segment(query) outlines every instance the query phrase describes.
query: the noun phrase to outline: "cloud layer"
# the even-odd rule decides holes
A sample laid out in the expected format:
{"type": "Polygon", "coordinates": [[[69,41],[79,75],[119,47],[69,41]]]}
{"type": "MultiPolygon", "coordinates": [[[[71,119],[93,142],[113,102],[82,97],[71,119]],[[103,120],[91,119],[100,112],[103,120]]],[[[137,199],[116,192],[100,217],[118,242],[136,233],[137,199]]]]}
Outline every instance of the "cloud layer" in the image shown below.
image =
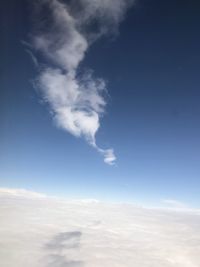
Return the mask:
{"type": "Polygon", "coordinates": [[[104,80],[100,78],[95,78],[92,71],[88,70],[81,74],[78,74],[78,68],[91,44],[103,35],[114,34],[117,32],[118,26],[123,18],[126,11],[133,1],[129,0],[96,0],[92,1],[88,0],[67,1],[67,3],[57,0],[43,0],[36,3],[38,23],[37,21],[37,30],[33,35],[33,45],[34,49],[42,54],[46,62],[40,69],[37,85],[41,90],[44,98],[50,107],[57,126],[67,131],[77,137],[82,137],[99,152],[104,156],[104,162],[112,165],[116,159],[113,149],[102,149],[97,146],[95,137],[100,125],[100,119],[104,112],[106,104],[104,96],[106,89],[106,85],[104,80]]]}
{"type": "Polygon", "coordinates": [[[25,195],[23,190],[4,190],[0,190],[0,261],[2,266],[11,267],[15,266],[26,267],[95,267],[108,267],[112,266],[117,267],[131,267],[135,266],[146,267],[196,267],[200,266],[200,210],[190,210],[175,211],[167,209],[150,209],[123,204],[108,204],[92,201],[66,201],[48,197],[39,198],[36,194],[29,192],[32,197],[28,197],[28,190],[25,195]]]}

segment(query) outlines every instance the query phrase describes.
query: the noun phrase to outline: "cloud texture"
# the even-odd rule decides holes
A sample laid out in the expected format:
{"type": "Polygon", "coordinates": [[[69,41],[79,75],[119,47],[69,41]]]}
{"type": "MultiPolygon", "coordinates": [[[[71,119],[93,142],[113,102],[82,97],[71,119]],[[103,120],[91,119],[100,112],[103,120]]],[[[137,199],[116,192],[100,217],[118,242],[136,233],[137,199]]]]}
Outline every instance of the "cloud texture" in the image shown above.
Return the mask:
{"type": "Polygon", "coordinates": [[[67,131],[77,137],[82,137],[99,152],[104,156],[104,162],[112,165],[116,159],[113,149],[102,149],[97,146],[95,137],[100,125],[100,119],[105,110],[106,102],[104,96],[106,89],[106,85],[104,80],[100,78],[95,78],[92,71],[88,70],[81,74],[78,68],[91,44],[102,36],[116,33],[119,25],[128,7],[132,4],[133,0],[117,0],[113,1],[109,0],[86,0],[70,1],[48,0],[36,1],[37,16],[39,23],[37,21],[37,29],[33,36],[33,46],[35,50],[41,52],[46,62],[40,69],[37,85],[41,90],[44,98],[50,107],[57,126],[67,131]]]}
{"type": "Polygon", "coordinates": [[[29,192],[32,197],[28,197],[28,191],[14,190],[0,190],[0,261],[2,266],[9,267],[17,266],[24,267],[103,267],[131,267],[135,266],[146,267],[200,267],[200,210],[185,210],[177,211],[166,209],[150,209],[123,204],[108,204],[92,201],[66,201],[48,197],[38,197],[37,194],[29,192]]]}

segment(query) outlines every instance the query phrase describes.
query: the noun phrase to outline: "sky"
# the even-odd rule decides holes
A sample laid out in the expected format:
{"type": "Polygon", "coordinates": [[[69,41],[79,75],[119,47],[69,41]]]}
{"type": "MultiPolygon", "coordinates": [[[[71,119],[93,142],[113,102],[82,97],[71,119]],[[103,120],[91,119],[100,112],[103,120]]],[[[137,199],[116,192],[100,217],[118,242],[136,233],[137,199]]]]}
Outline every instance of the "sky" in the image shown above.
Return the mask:
{"type": "Polygon", "coordinates": [[[0,187],[21,188],[69,198],[92,198],[112,201],[131,202],[159,205],[162,200],[169,203],[185,203],[193,207],[199,207],[200,169],[199,165],[200,155],[200,110],[199,99],[200,95],[199,84],[200,56],[199,52],[200,38],[199,31],[200,19],[199,15],[200,5],[197,1],[162,1],[156,0],[118,1],[94,1],[92,6],[89,0],[79,0],[80,5],[74,6],[72,1],[36,1],[34,5],[28,0],[13,1],[1,1],[1,28],[0,109],[0,187]]]}

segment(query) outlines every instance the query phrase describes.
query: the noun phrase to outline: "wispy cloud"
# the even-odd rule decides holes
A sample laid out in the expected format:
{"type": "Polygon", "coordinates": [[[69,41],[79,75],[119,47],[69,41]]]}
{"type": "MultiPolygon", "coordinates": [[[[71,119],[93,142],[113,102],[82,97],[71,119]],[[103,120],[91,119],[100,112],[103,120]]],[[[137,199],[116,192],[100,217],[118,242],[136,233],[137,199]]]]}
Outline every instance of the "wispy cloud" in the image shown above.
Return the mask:
{"type": "Polygon", "coordinates": [[[77,137],[82,137],[99,152],[104,156],[105,163],[112,165],[116,159],[113,149],[103,149],[98,147],[96,143],[96,134],[100,126],[100,117],[104,114],[106,103],[104,95],[106,88],[105,81],[101,78],[95,78],[91,70],[87,70],[82,75],[78,75],[78,68],[91,44],[103,35],[110,34],[116,34],[119,24],[123,18],[128,7],[132,4],[133,0],[117,0],[113,1],[109,0],[87,0],[69,1],[65,4],[63,1],[55,0],[43,0],[37,2],[38,20],[40,24],[39,29],[33,36],[33,45],[34,49],[42,53],[47,63],[40,67],[40,71],[37,81],[37,85],[41,90],[44,98],[50,107],[57,126],[67,131],[77,137]]]}

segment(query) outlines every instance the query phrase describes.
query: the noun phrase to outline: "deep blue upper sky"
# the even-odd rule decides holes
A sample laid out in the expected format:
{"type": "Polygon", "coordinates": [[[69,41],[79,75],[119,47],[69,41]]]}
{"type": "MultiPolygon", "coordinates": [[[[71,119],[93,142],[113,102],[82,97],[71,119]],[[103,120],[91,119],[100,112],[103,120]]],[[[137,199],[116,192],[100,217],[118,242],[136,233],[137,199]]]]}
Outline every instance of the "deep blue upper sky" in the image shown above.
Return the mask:
{"type": "Polygon", "coordinates": [[[1,2],[1,33],[0,104],[0,186],[11,187],[21,187],[44,192],[72,197],[86,197],[113,200],[155,203],[162,199],[176,199],[199,207],[200,201],[200,108],[199,102],[200,98],[200,31],[200,5],[195,1],[185,1],[171,0],[167,1],[153,0],[140,0],[128,13],[119,30],[120,34],[115,38],[102,38],[91,47],[80,68],[92,68],[96,76],[105,78],[108,82],[108,104],[106,113],[102,120],[100,129],[97,135],[97,142],[103,147],[114,147],[118,159],[116,166],[108,166],[104,164],[101,157],[81,139],[77,138],[55,127],[46,105],[42,103],[40,94],[33,88],[33,81],[37,72],[26,47],[21,41],[27,40],[31,29],[30,8],[27,1],[15,1],[7,0],[1,2]]]}

